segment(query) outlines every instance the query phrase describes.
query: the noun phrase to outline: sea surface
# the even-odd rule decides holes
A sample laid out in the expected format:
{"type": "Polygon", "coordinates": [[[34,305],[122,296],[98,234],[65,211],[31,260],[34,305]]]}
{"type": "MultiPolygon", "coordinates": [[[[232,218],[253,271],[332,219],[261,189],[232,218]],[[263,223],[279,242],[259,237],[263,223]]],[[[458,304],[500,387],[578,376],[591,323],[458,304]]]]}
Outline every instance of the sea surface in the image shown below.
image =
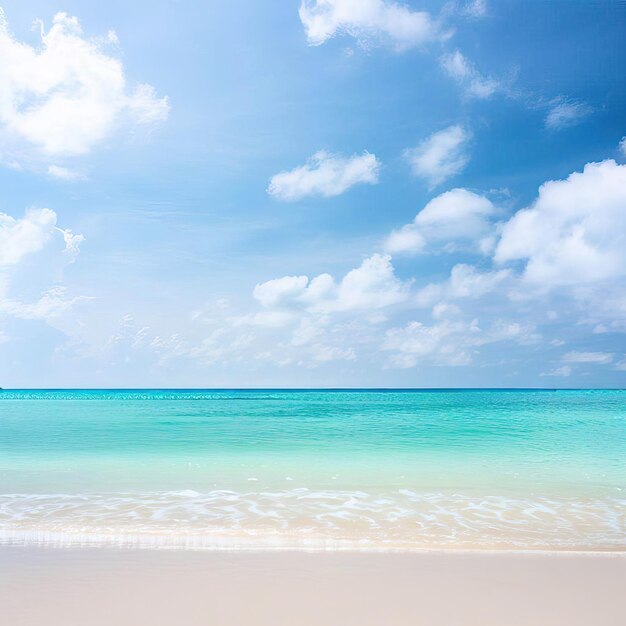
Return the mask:
{"type": "Polygon", "coordinates": [[[249,390],[108,390],[16,391],[0,390],[0,543],[137,546],[216,549],[407,550],[427,548],[601,550],[626,550],[626,391],[472,390],[335,391],[249,390]]]}

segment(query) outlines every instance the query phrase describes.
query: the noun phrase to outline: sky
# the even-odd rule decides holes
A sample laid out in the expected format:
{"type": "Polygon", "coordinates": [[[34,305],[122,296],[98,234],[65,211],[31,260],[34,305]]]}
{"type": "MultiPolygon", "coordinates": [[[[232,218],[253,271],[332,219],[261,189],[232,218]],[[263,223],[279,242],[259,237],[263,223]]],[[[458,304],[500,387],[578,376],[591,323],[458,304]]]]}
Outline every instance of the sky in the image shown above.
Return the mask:
{"type": "Polygon", "coordinates": [[[600,0],[411,0],[257,0],[201,3],[188,0],[88,1],[0,0],[0,385],[6,387],[624,387],[626,383],[626,47],[626,3],[600,0]]]}

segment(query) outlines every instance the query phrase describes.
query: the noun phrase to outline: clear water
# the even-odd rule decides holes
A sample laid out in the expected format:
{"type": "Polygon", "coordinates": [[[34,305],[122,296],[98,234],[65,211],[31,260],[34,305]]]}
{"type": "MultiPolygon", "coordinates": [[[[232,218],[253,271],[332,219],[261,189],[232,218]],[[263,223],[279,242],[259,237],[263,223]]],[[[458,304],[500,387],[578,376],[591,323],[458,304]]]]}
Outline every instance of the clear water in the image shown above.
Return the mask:
{"type": "Polygon", "coordinates": [[[624,549],[626,545],[626,391],[145,391],[80,391],[0,391],[0,541],[10,542],[105,543],[216,548],[323,548],[406,549],[428,547],[512,547],[568,549],[624,549]]]}

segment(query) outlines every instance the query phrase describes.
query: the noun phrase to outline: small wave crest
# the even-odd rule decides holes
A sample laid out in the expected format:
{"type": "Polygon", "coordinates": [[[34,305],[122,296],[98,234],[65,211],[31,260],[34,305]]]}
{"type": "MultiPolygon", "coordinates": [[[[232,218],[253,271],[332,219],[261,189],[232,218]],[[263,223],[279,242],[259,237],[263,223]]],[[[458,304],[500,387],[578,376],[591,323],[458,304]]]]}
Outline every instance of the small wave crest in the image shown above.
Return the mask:
{"type": "Polygon", "coordinates": [[[302,548],[307,549],[408,549],[448,547],[469,548],[481,547],[523,549],[626,549],[626,500],[614,499],[592,500],[543,498],[518,498],[490,495],[482,497],[458,494],[420,493],[406,489],[382,493],[359,491],[320,491],[298,488],[289,490],[239,492],[219,490],[202,493],[192,490],[132,493],[42,494],[0,494],[0,542],[54,544],[107,544],[218,549],[302,548]]]}

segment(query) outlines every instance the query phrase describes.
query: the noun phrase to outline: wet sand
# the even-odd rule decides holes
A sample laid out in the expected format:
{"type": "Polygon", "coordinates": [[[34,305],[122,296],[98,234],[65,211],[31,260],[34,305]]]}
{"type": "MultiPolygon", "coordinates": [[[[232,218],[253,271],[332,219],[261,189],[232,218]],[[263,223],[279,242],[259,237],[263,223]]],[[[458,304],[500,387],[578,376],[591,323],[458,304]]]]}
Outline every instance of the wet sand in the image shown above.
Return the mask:
{"type": "Polygon", "coordinates": [[[587,553],[431,552],[407,554],[278,552],[274,553],[232,553],[165,550],[11,547],[0,547],[0,624],[15,626],[127,625],[294,626],[330,625],[449,626],[561,626],[620,626],[626,623],[626,553],[587,553]]]}

